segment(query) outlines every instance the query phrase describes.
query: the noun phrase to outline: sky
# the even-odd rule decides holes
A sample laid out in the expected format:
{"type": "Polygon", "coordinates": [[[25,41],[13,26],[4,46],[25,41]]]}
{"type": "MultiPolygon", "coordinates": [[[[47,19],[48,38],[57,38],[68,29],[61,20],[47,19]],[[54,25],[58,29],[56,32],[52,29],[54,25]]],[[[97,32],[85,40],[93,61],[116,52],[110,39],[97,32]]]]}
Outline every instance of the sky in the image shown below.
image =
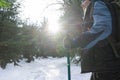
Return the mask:
{"type": "Polygon", "coordinates": [[[19,1],[21,4],[21,9],[20,7],[21,14],[20,15],[21,19],[28,19],[26,20],[35,24],[39,24],[41,20],[42,20],[44,16],[46,16],[50,22],[56,22],[54,21],[58,20],[59,16],[63,13],[59,10],[58,10],[60,6],[60,5],[55,4],[57,5],[52,5],[48,7],[48,5],[52,4],[53,3],[59,3],[57,1],[61,2],[63,0],[19,0],[19,1]]]}
{"type": "MultiPolygon", "coordinates": [[[[58,58],[54,58],[51,57],[47,58],[41,58],[35,59],[35,61],[30,62],[32,63],[27,63],[26,64],[25,59],[20,61],[18,64],[20,65],[18,66],[14,66],[13,63],[7,65],[6,69],[4,69],[0,68],[0,80],[68,80],[67,71],[67,61],[66,57],[58,58]]],[[[71,63],[71,80],[89,80],[91,73],[80,74],[80,65],[78,65],[71,63]]]]}

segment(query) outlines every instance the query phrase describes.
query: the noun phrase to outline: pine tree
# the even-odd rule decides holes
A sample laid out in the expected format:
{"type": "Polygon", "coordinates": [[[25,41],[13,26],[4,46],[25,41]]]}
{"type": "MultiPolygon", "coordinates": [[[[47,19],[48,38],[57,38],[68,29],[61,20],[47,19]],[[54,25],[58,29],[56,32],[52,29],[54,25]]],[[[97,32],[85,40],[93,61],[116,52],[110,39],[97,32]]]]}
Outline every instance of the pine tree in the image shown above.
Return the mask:
{"type": "Polygon", "coordinates": [[[9,7],[0,7],[0,63],[1,67],[5,68],[6,64],[10,62],[14,62],[14,64],[16,64],[15,59],[17,58],[13,58],[18,55],[16,54],[15,54],[17,50],[15,49],[17,49],[15,45],[12,44],[15,44],[15,40],[14,40],[17,35],[18,35],[19,29],[17,26],[18,22],[17,21],[17,16],[18,12],[17,9],[19,6],[19,4],[15,2],[17,1],[15,0],[5,0],[8,4],[9,2],[9,7]]]}

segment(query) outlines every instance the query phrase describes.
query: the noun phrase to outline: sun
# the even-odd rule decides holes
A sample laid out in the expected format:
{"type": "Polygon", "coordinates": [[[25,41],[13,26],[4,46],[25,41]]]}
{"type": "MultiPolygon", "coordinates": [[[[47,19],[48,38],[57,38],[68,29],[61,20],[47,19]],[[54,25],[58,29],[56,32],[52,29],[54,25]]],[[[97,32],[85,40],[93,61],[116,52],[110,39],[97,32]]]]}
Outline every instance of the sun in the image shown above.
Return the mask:
{"type": "Polygon", "coordinates": [[[60,27],[58,23],[56,22],[52,23],[49,23],[48,25],[48,29],[49,33],[56,34],[60,31],[60,27]]]}
{"type": "Polygon", "coordinates": [[[48,30],[50,33],[57,34],[60,30],[61,28],[60,27],[59,20],[62,13],[60,10],[57,9],[61,6],[57,5],[55,5],[50,7],[46,10],[45,15],[47,17],[48,21],[48,30]]]}
{"type": "Polygon", "coordinates": [[[23,5],[21,9],[22,11],[21,17],[24,21],[24,18],[28,20],[26,21],[30,21],[28,22],[31,23],[39,25],[39,22],[41,25],[41,21],[42,21],[44,17],[47,18],[49,23],[48,24],[48,32],[55,34],[59,32],[60,31],[59,22],[58,24],[58,19],[59,19],[61,14],[60,10],[57,9],[59,9],[61,5],[53,5],[48,7],[48,5],[52,4],[53,3],[57,3],[56,1],[58,0],[43,0],[45,1],[41,0],[23,0],[22,5],[23,3],[23,5]]]}

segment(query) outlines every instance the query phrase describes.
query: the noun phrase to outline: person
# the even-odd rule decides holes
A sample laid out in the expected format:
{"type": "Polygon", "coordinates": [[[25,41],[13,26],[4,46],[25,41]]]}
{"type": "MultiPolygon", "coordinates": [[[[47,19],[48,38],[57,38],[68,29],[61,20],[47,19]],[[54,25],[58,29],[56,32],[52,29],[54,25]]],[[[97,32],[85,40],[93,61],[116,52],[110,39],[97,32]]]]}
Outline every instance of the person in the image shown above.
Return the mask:
{"type": "Polygon", "coordinates": [[[64,47],[68,49],[80,47],[82,51],[81,56],[81,73],[85,73],[92,72],[91,79],[92,80],[120,80],[120,57],[116,57],[112,48],[108,40],[108,36],[109,38],[112,34],[112,17],[110,11],[103,0],[97,0],[93,2],[89,0],[84,0],[81,5],[85,11],[86,8],[86,10],[83,22],[84,29],[82,33],[76,38],[72,39],[67,36],[64,40],[64,47]]]}

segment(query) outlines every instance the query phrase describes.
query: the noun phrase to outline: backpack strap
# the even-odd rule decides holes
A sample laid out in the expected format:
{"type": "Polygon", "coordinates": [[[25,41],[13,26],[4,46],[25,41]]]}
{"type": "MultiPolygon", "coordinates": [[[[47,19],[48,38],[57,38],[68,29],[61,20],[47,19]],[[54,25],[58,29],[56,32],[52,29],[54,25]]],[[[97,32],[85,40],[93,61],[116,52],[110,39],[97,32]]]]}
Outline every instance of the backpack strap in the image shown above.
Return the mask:
{"type": "Polygon", "coordinates": [[[93,10],[93,5],[94,4],[90,3],[86,10],[85,15],[83,20],[83,24],[84,28],[83,31],[87,31],[89,27],[90,28],[92,26],[93,22],[93,16],[92,18],[93,10]]]}
{"type": "MultiPolygon", "coordinates": [[[[113,51],[116,58],[119,58],[120,56],[119,52],[118,52],[120,45],[119,38],[118,40],[119,33],[119,29],[117,24],[118,22],[117,23],[118,19],[117,21],[118,15],[115,14],[117,13],[116,6],[113,5],[113,1],[109,2],[107,0],[107,2],[104,0],[103,0],[109,9],[111,13],[112,19],[112,27],[113,25],[112,29],[113,27],[112,35],[109,35],[111,36],[107,39],[113,51]]],[[[113,0],[115,1],[117,0],[113,0]]]]}

